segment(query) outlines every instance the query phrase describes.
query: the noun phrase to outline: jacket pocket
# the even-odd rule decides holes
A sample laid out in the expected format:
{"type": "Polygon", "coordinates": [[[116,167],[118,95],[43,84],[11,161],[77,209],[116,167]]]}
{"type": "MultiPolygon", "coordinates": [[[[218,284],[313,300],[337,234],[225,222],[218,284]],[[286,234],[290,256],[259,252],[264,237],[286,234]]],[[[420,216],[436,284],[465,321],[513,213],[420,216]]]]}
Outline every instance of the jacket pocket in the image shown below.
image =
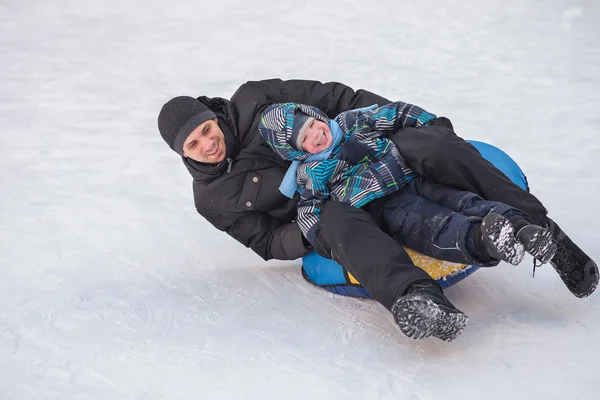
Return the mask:
{"type": "Polygon", "coordinates": [[[239,208],[247,210],[254,210],[258,209],[256,204],[260,188],[262,181],[262,177],[258,174],[251,171],[246,174],[239,202],[239,208]]]}

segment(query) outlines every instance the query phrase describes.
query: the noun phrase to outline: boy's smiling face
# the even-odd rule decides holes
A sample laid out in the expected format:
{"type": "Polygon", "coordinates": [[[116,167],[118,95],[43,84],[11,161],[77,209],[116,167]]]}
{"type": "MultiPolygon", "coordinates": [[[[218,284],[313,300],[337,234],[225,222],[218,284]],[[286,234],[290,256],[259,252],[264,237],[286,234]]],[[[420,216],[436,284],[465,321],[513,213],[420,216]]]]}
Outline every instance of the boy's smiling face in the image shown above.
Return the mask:
{"type": "Polygon", "coordinates": [[[303,151],[313,154],[315,154],[327,149],[331,146],[333,140],[331,131],[328,125],[324,122],[314,118],[309,124],[309,126],[304,131],[301,140],[301,146],[303,151]]]}

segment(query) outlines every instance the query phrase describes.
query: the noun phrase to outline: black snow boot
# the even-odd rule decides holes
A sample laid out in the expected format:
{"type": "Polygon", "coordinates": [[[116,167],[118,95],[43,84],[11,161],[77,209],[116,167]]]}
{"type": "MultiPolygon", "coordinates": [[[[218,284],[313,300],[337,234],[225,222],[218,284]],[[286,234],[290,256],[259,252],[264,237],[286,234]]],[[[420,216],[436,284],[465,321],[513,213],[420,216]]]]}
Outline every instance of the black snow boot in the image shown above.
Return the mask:
{"type": "Polygon", "coordinates": [[[481,226],[481,231],[483,242],[489,255],[499,260],[505,261],[516,266],[523,260],[524,254],[524,247],[516,238],[513,226],[507,218],[502,215],[491,213],[484,217],[481,226]]]}
{"type": "Polygon", "coordinates": [[[441,288],[435,281],[420,281],[411,285],[404,296],[398,297],[391,308],[395,320],[403,333],[411,339],[421,339],[432,336],[448,342],[453,341],[464,329],[468,320],[467,316],[459,310],[445,297],[441,288]]]}
{"type": "Polygon", "coordinates": [[[554,221],[547,217],[547,224],[548,230],[552,232],[553,238],[557,246],[557,250],[550,263],[558,273],[560,277],[566,286],[576,297],[583,298],[592,294],[598,285],[599,279],[598,268],[595,262],[580,249],[554,221]]]}
{"type": "Polygon", "coordinates": [[[524,246],[524,249],[542,264],[549,262],[554,256],[557,250],[557,244],[554,242],[552,232],[540,226],[528,224],[518,229],[516,236],[517,240],[524,246]]]}

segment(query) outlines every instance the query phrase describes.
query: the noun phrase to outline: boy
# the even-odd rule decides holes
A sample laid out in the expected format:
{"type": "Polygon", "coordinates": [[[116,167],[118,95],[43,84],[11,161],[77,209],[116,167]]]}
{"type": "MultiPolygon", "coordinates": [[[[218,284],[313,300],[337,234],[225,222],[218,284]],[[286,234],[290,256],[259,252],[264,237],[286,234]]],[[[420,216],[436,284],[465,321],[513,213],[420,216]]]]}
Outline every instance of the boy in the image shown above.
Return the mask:
{"type": "MultiPolygon", "coordinates": [[[[317,108],[294,103],[273,104],[264,111],[259,126],[261,134],[276,153],[285,159],[294,160],[279,189],[290,198],[297,190],[301,193],[297,222],[308,241],[313,244],[317,241],[321,208],[326,201],[340,201],[359,208],[379,208],[387,230],[397,241],[426,255],[449,261],[481,265],[495,265],[501,260],[516,265],[520,263],[526,250],[542,263],[548,262],[556,250],[551,233],[543,228],[529,223],[529,216],[502,203],[483,200],[473,193],[461,191],[422,179],[412,172],[397,149],[384,134],[406,127],[418,127],[426,124],[436,117],[418,107],[397,101],[382,107],[348,111],[331,120],[317,108]]],[[[398,298],[391,310],[403,333],[412,338],[420,338],[432,335],[448,341],[457,337],[467,323],[467,317],[444,298],[448,306],[442,307],[425,293],[409,293],[398,298]]]]}

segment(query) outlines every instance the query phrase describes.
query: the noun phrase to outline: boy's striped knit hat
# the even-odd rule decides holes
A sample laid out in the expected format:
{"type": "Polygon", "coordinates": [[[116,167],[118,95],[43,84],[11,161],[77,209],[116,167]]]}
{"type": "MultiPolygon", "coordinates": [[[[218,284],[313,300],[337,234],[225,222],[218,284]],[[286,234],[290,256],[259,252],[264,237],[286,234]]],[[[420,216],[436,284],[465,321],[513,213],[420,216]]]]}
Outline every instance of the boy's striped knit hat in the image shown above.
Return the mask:
{"type": "Polygon", "coordinates": [[[259,131],[265,140],[278,155],[287,160],[297,160],[302,161],[309,157],[311,154],[301,150],[301,146],[296,147],[301,139],[301,135],[313,119],[317,119],[328,124],[330,120],[325,113],[315,107],[294,103],[278,103],[267,107],[261,116],[259,124],[259,131]]]}

